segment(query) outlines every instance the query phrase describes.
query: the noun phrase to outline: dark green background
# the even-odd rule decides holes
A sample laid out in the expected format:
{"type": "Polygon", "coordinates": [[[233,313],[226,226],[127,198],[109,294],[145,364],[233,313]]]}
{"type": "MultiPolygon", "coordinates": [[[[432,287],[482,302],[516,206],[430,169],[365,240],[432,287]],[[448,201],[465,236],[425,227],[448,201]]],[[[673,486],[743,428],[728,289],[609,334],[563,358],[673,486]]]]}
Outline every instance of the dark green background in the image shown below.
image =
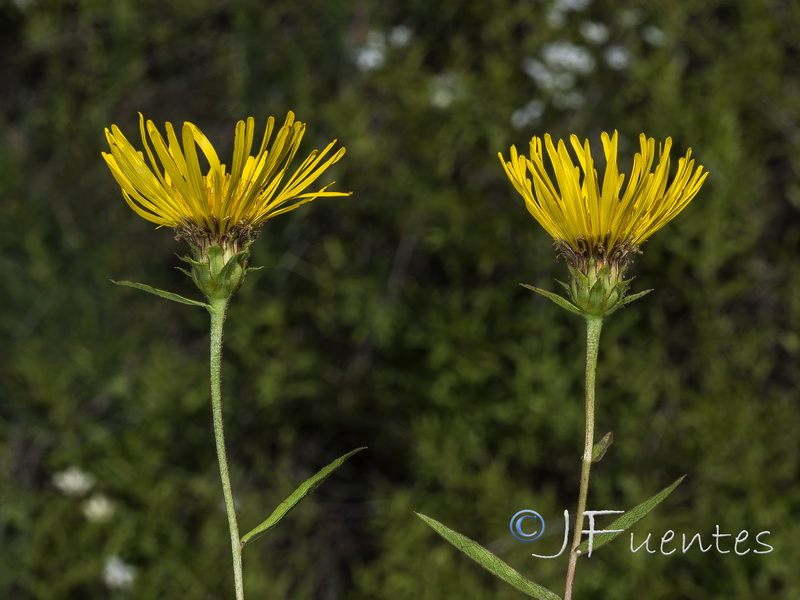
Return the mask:
{"type": "Polygon", "coordinates": [[[4,0],[0,5],[0,269],[4,303],[0,323],[0,597],[12,599],[232,599],[229,548],[212,441],[207,372],[207,314],[112,284],[109,279],[131,279],[197,298],[175,255],[187,249],[128,209],[99,153],[107,148],[102,129],[115,122],[138,145],[138,110],[158,123],[192,121],[228,156],[236,119],[295,113],[309,124],[303,153],[339,137],[348,154],[328,175],[353,197],[319,200],[264,225],[252,262],[268,268],[251,275],[233,303],[226,333],[224,380],[229,457],[243,528],[250,529],[311,472],[356,446],[367,445],[264,539],[245,551],[247,597],[306,599],[514,599],[523,595],[493,578],[429,530],[411,511],[421,511],[478,540],[531,578],[562,593],[565,561],[530,558],[560,547],[560,514],[574,509],[582,440],[583,323],[517,285],[521,281],[555,290],[566,269],[504,175],[496,155],[545,132],[599,139],[599,131],[620,130],[622,156],[631,157],[639,134],[674,139],[677,154],[690,147],[712,176],[686,211],[648,242],[633,269],[635,288],[656,291],[610,318],[603,333],[598,382],[598,435],[613,429],[617,441],[593,473],[589,507],[614,510],[633,506],[685,473],[688,478],[669,500],[633,530],[639,544],[649,532],[703,533],[769,530],[770,554],[631,554],[625,535],[578,566],[577,598],[796,599],[800,593],[797,360],[800,353],[800,68],[800,4],[785,0],[727,2],[599,0],[559,12],[553,3],[513,0],[355,1],[4,0]],[[595,57],[595,68],[551,94],[522,70],[554,41],[581,45],[595,57]],[[112,499],[116,513],[106,524],[87,521],[80,498],[65,497],[53,484],[54,474],[74,465],[95,477],[94,490],[112,499]],[[530,545],[508,534],[508,518],[522,508],[535,508],[548,519],[548,534],[530,545]],[[138,569],[131,591],[110,591],[102,581],[103,564],[113,554],[138,569]],[[510,116],[535,99],[544,111],[539,120],[515,128],[510,116]],[[611,37],[594,45],[580,34],[584,22],[604,23],[611,37]],[[356,60],[369,45],[385,59],[378,69],[360,70],[356,60]],[[626,49],[632,60],[621,70],[604,60],[610,45],[626,49]],[[394,43],[400,25],[413,33],[408,45],[394,43]]]}

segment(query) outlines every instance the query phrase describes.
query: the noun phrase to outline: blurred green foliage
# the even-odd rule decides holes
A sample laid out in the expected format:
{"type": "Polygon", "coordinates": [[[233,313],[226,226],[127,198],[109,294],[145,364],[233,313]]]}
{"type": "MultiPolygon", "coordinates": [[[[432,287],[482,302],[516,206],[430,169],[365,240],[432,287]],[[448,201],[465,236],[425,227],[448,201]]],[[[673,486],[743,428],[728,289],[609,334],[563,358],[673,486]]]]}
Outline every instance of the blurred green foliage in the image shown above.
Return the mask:
{"type": "Polygon", "coordinates": [[[800,590],[800,509],[797,372],[800,349],[800,69],[800,4],[782,0],[703,1],[515,0],[381,3],[365,1],[6,0],[0,4],[0,237],[5,309],[0,315],[0,597],[12,599],[229,598],[232,594],[226,526],[214,455],[207,376],[207,314],[112,285],[107,279],[132,279],[195,298],[175,255],[186,249],[129,211],[105,165],[103,128],[114,122],[136,141],[138,110],[153,120],[197,123],[225,156],[236,119],[295,113],[308,124],[306,151],[338,136],[349,152],[333,170],[338,189],[355,191],[351,198],[317,201],[264,226],[252,263],[269,267],[252,275],[234,300],[227,326],[224,377],[229,458],[244,531],[256,524],[303,479],[351,448],[367,445],[262,541],[244,551],[247,596],[295,599],[513,599],[521,594],[488,575],[416,519],[411,511],[422,511],[484,544],[530,578],[561,593],[566,561],[530,558],[560,547],[560,514],[575,503],[582,438],[583,323],[517,285],[520,281],[555,290],[566,269],[504,176],[496,155],[541,133],[597,138],[600,130],[620,130],[623,156],[634,153],[638,133],[674,138],[677,153],[690,146],[712,175],[694,203],[643,247],[633,288],[657,291],[613,316],[604,328],[598,378],[598,436],[613,429],[616,441],[592,475],[590,509],[632,507],[686,472],[689,477],[667,502],[634,528],[637,544],[670,529],[687,534],[770,530],[771,554],[632,554],[625,535],[580,564],[577,598],[796,598],[800,590]],[[535,508],[548,519],[548,534],[533,545],[520,544],[508,534],[508,519],[521,508],[535,508]],[[92,489],[67,495],[54,483],[72,466],[92,476],[92,489]],[[112,558],[136,570],[114,573],[112,558]],[[93,511],[101,497],[111,510],[93,511]]]}

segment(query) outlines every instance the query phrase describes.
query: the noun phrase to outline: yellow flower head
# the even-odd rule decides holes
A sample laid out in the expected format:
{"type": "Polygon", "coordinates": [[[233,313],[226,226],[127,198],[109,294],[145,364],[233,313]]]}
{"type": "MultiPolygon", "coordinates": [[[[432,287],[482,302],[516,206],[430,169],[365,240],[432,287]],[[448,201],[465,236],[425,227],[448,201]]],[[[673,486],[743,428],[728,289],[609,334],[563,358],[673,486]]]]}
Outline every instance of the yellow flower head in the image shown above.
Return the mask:
{"type": "Polygon", "coordinates": [[[638,251],[639,246],[683,210],[697,193],[707,176],[701,165],[695,169],[690,149],[678,162],[677,172],[669,185],[671,137],[659,146],[658,161],[654,172],[655,140],[640,134],[640,151],[634,156],[632,170],[623,193],[624,174],[619,173],[617,162],[618,136],[616,130],[611,138],[605,131],[601,136],[606,162],[602,186],[591,153],[588,139],[581,144],[577,136],[572,135],[569,140],[579,164],[575,165],[562,139],[555,147],[549,135],[544,135],[544,144],[552,166],[555,184],[545,167],[542,139],[534,136],[530,143],[531,158],[519,155],[515,147],[511,146],[509,162],[499,155],[507,175],[516,189],[524,198],[529,211],[554,239],[557,246],[575,266],[585,266],[589,260],[624,264],[628,255],[638,251]]]}
{"type": "Polygon", "coordinates": [[[129,206],[140,216],[159,225],[175,228],[179,238],[185,238],[195,246],[232,245],[235,252],[254,239],[258,227],[265,221],[321,196],[346,196],[350,193],[326,191],[330,184],[315,192],[304,192],[325,170],[345,154],[343,147],[329,155],[337,140],[332,141],[322,152],[314,150],[293,173],[289,170],[306,128],[305,124],[295,120],[293,112],[289,112],[283,125],[272,140],[275,118],[269,117],[261,145],[255,155],[251,154],[254,138],[254,121],[252,117],[236,124],[231,167],[228,171],[205,135],[193,124],[185,122],[182,129],[182,148],[171,123],[166,123],[166,141],[153,122],[140,115],[140,131],[149,166],[142,152],[136,150],[116,125],[104,131],[111,150],[103,155],[129,206]],[[209,167],[206,175],[202,173],[197,148],[203,153],[209,167]]]}

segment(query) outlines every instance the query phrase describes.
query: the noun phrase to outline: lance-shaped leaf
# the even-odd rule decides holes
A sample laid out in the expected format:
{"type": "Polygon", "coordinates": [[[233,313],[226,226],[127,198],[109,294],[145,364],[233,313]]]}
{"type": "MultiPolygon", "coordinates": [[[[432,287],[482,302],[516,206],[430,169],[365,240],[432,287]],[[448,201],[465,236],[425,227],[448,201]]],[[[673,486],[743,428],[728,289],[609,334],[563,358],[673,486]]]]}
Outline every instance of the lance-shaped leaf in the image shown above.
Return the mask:
{"type": "Polygon", "coordinates": [[[529,580],[501,559],[473,540],[447,527],[441,523],[420,513],[415,513],[430,527],[454,546],[499,578],[531,597],[541,600],[562,600],[559,596],[550,590],[529,580]]]}
{"type": "Polygon", "coordinates": [[[367,447],[360,447],[336,459],[304,482],[272,512],[268,518],[242,537],[240,541],[242,547],[260,537],[272,528],[306,496],[322,483],[330,474],[349,458],[367,447]]]}
{"type": "Polygon", "coordinates": [[[600,461],[606,453],[608,449],[613,442],[613,432],[609,432],[605,434],[601,440],[593,446],[592,453],[592,463],[596,463],[600,461]]]}
{"type": "MultiPolygon", "coordinates": [[[[612,533],[602,533],[594,535],[592,539],[592,549],[595,550],[611,541],[639,521],[670,495],[675,488],[682,482],[686,475],[682,476],[669,486],[647,500],[626,512],[610,524],[607,528],[609,530],[620,530],[612,533]]],[[[577,550],[583,553],[588,551],[589,543],[588,538],[578,546],[577,550]]]]}
{"type": "Polygon", "coordinates": [[[622,302],[620,306],[623,306],[628,304],[639,299],[653,291],[653,289],[649,289],[625,297],[622,302]]]}
{"type": "Polygon", "coordinates": [[[572,303],[557,294],[526,284],[520,284],[521,286],[531,290],[549,299],[562,308],[568,311],[582,316],[584,313],[572,303]]]}
{"type": "Polygon", "coordinates": [[[169,300],[184,304],[203,307],[210,310],[210,305],[204,302],[192,300],[184,297],[177,294],[158,289],[144,284],[127,281],[120,281],[110,280],[112,283],[137,289],[150,293],[169,300]]]}

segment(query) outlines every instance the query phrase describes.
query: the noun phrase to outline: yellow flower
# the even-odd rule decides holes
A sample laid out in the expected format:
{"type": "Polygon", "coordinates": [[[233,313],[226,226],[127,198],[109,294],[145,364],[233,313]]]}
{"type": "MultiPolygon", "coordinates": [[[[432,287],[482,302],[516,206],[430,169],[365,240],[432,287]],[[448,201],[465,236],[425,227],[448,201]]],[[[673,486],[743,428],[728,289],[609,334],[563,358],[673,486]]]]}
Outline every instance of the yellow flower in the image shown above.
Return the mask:
{"type": "Polygon", "coordinates": [[[573,135],[569,139],[579,166],[575,165],[563,140],[559,140],[556,149],[549,135],[544,135],[544,145],[552,165],[556,186],[545,168],[542,139],[534,136],[530,143],[531,158],[519,155],[512,145],[509,162],[499,155],[507,175],[516,189],[524,198],[529,211],[554,239],[557,246],[575,266],[585,267],[589,260],[624,264],[627,255],[638,250],[639,246],[683,210],[697,193],[707,176],[700,165],[695,170],[690,148],[678,162],[677,172],[669,185],[671,137],[659,146],[658,164],[652,172],[655,155],[655,140],[640,134],[641,150],[634,156],[632,170],[623,193],[624,174],[619,173],[617,162],[618,136],[616,130],[611,138],[605,131],[601,136],[606,162],[605,174],[601,185],[587,139],[582,146],[577,136],[573,135]]]}
{"type": "Polygon", "coordinates": [[[289,112],[283,125],[272,140],[275,118],[269,117],[261,145],[255,155],[251,154],[254,138],[254,121],[252,117],[236,123],[233,154],[230,171],[220,161],[211,143],[195,125],[185,122],[182,129],[182,148],[171,123],[166,123],[166,141],[153,123],[140,115],[140,131],[149,167],[143,155],[132,146],[116,125],[105,131],[111,152],[103,155],[129,206],[140,216],[159,225],[175,228],[179,236],[198,246],[225,245],[232,241],[235,252],[254,238],[257,228],[266,220],[294,209],[304,203],[323,196],[346,196],[350,193],[326,191],[330,184],[315,192],[304,192],[330,165],[338,161],[345,153],[344,147],[329,155],[337,140],[332,141],[322,152],[314,150],[293,173],[289,169],[307,126],[295,120],[293,112],[289,112]],[[205,176],[201,170],[197,146],[210,166],[205,176]]]}
{"type": "Polygon", "coordinates": [[[187,239],[194,255],[182,259],[191,265],[190,271],[183,270],[210,300],[226,299],[238,290],[248,272],[249,248],[264,221],[294,209],[304,203],[323,196],[346,196],[350,193],[326,191],[330,184],[315,192],[304,192],[326,169],[345,155],[344,147],[331,154],[336,139],[321,152],[315,150],[291,173],[290,166],[305,132],[305,124],[295,120],[293,112],[289,112],[283,125],[272,139],[276,119],[269,117],[261,145],[255,155],[251,154],[254,138],[254,121],[252,117],[237,123],[230,172],[220,161],[211,143],[195,125],[185,122],[181,132],[182,148],[171,123],[166,123],[166,141],[151,120],[146,122],[140,112],[140,131],[149,166],[143,154],[135,149],[115,125],[105,131],[111,152],[103,155],[129,206],[140,216],[159,225],[175,228],[178,238],[187,239]],[[202,173],[197,148],[202,152],[209,167],[206,175],[202,173]]]}

